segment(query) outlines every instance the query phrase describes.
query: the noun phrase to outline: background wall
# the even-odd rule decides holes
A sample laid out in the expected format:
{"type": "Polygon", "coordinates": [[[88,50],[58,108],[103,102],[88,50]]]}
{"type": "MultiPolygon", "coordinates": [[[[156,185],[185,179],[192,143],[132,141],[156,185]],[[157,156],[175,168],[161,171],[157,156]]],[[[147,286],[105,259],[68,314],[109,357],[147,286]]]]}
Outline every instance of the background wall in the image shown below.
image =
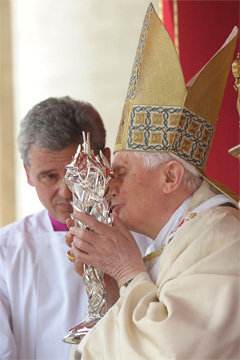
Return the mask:
{"type": "Polygon", "coordinates": [[[13,143],[14,145],[14,130],[13,107],[12,60],[12,50],[11,41],[12,37],[11,28],[11,7],[9,1],[0,1],[0,172],[0,227],[5,224],[15,219],[15,170],[14,155],[15,153],[13,143]]]}

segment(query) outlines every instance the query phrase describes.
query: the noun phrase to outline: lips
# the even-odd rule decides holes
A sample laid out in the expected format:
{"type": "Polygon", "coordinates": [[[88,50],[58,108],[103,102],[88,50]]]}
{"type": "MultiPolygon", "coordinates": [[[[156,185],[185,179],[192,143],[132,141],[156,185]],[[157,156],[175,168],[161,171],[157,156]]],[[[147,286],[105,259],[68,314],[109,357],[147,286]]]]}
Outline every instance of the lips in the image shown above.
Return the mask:
{"type": "Polygon", "coordinates": [[[121,205],[119,204],[117,204],[113,205],[112,203],[111,208],[112,212],[118,212],[119,208],[120,210],[121,205]]]}
{"type": "Polygon", "coordinates": [[[59,203],[59,206],[66,211],[71,212],[72,212],[73,208],[72,210],[72,207],[70,203],[59,203]]]}

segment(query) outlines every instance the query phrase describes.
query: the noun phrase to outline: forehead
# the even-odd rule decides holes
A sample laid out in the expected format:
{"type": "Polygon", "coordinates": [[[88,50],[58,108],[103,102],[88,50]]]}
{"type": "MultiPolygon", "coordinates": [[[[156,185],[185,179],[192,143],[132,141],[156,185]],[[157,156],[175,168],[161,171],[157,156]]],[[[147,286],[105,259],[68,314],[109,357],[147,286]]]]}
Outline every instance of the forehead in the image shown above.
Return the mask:
{"type": "Polygon", "coordinates": [[[117,169],[122,167],[133,170],[138,169],[143,169],[142,162],[140,158],[135,155],[132,151],[120,151],[116,153],[115,152],[112,164],[112,167],[113,171],[117,171],[117,169]]]}
{"type": "Polygon", "coordinates": [[[31,166],[35,164],[42,164],[52,162],[60,163],[62,162],[64,163],[70,161],[76,152],[77,146],[68,147],[60,151],[50,151],[46,149],[42,148],[37,148],[32,146],[29,151],[29,155],[31,166]]]}
{"type": "Polygon", "coordinates": [[[115,153],[113,157],[112,168],[113,166],[113,168],[117,166],[131,164],[133,160],[133,157],[131,153],[127,151],[120,151],[116,153],[115,153]]]}

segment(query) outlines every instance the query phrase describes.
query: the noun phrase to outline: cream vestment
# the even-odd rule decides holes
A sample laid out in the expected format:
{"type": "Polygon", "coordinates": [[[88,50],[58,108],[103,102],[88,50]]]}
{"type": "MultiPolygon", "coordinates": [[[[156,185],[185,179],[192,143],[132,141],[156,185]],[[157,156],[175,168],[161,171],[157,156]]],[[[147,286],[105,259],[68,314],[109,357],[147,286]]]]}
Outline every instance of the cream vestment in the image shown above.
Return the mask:
{"type": "MultiPolygon", "coordinates": [[[[228,204],[224,204],[203,210],[190,220],[179,230],[166,247],[161,256],[156,284],[152,282],[147,272],[140,273],[130,284],[117,302],[93,330],[83,347],[82,360],[99,359],[109,360],[164,359],[239,359],[239,353],[239,249],[239,211],[228,204]]],[[[194,195],[183,215],[183,218],[201,204],[219,192],[205,181],[194,195]]]]}

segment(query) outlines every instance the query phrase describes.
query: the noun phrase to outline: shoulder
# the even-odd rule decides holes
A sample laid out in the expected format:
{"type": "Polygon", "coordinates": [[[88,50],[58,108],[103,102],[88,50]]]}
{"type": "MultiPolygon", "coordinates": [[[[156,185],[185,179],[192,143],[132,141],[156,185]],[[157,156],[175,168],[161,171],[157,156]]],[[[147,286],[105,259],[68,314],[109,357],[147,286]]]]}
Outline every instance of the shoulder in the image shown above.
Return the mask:
{"type": "Polygon", "coordinates": [[[46,209],[43,210],[35,214],[27,216],[24,218],[20,220],[7,225],[0,229],[0,243],[2,244],[5,240],[9,242],[9,239],[17,238],[23,234],[27,236],[33,233],[36,235],[40,232],[52,231],[52,230],[49,218],[48,219],[48,214],[46,209]]]}
{"type": "Polygon", "coordinates": [[[193,229],[197,226],[201,232],[201,233],[208,230],[213,229],[216,231],[221,232],[221,237],[228,237],[232,234],[236,234],[239,230],[239,216],[240,214],[239,209],[234,208],[236,207],[228,206],[227,204],[223,204],[218,206],[214,206],[208,209],[202,211],[190,222],[189,227],[193,229]]]}
{"type": "Polygon", "coordinates": [[[196,248],[200,247],[206,249],[200,251],[204,253],[216,249],[227,246],[232,242],[239,240],[239,210],[231,206],[224,205],[214,206],[200,212],[186,224],[173,240],[177,243],[179,238],[181,239],[181,243],[186,247],[194,245],[196,248]]]}
{"type": "Polygon", "coordinates": [[[239,210],[228,206],[223,205],[204,210],[193,218],[175,235],[167,246],[161,258],[160,270],[159,274],[161,278],[174,278],[180,275],[187,274],[205,273],[226,274],[227,269],[235,276],[239,271],[238,267],[239,247],[239,210]]]}

